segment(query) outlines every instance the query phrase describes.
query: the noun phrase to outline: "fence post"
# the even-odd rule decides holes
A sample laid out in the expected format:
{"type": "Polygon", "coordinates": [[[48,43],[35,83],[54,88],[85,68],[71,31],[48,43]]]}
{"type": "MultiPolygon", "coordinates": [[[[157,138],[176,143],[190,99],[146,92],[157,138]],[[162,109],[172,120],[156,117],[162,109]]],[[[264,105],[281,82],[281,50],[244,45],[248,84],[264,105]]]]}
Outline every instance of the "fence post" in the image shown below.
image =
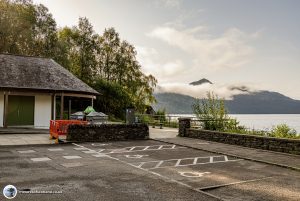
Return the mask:
{"type": "Polygon", "coordinates": [[[186,129],[189,129],[191,126],[191,118],[180,118],[178,119],[179,121],[179,125],[178,136],[183,137],[187,136],[186,135],[186,131],[187,133],[186,129]]]}

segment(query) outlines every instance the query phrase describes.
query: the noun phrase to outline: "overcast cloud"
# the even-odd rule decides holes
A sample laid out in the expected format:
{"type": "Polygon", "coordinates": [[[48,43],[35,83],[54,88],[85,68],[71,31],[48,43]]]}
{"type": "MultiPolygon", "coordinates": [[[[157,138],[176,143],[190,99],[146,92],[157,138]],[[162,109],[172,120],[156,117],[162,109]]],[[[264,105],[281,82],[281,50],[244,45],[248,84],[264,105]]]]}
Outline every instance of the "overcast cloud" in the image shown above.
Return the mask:
{"type": "Polygon", "coordinates": [[[189,90],[187,84],[205,77],[217,84],[212,87],[200,89],[201,93],[206,90],[215,90],[219,94],[227,97],[236,92],[228,91],[226,86],[230,86],[242,83],[250,88],[276,91],[296,99],[300,99],[300,91],[294,88],[300,85],[300,27],[297,20],[300,16],[300,1],[290,0],[272,0],[268,1],[254,0],[228,0],[224,1],[214,0],[119,0],[34,0],[34,2],[45,4],[53,15],[60,27],[67,26],[72,26],[76,24],[79,16],[86,16],[94,26],[95,31],[101,34],[106,27],[115,27],[120,34],[121,38],[127,40],[137,48],[137,58],[140,62],[145,73],[154,75],[158,80],[158,85],[166,91],[179,91],[194,94],[195,88],[189,90]]]}

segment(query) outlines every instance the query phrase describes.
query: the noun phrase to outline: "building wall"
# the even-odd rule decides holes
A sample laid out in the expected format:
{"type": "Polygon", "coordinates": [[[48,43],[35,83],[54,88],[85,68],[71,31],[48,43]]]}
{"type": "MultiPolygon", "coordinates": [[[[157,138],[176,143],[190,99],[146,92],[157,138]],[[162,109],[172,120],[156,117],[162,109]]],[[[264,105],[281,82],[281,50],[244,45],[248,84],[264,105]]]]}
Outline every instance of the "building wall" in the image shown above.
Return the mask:
{"type": "Polygon", "coordinates": [[[49,128],[49,123],[51,119],[51,96],[49,95],[37,95],[35,96],[35,100],[34,119],[34,124],[35,128],[49,128]]]}
{"type": "Polygon", "coordinates": [[[4,108],[4,96],[3,92],[0,92],[0,127],[3,127],[3,122],[4,108]]]}

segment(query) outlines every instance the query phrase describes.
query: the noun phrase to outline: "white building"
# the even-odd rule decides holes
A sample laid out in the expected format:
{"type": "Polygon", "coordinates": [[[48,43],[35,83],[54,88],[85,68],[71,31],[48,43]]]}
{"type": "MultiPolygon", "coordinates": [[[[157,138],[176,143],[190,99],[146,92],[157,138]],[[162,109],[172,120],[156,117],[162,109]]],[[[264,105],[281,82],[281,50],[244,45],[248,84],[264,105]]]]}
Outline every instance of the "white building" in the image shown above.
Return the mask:
{"type": "Polygon", "coordinates": [[[46,58],[0,54],[0,127],[9,127],[16,126],[40,128],[49,128],[49,123],[51,119],[55,119],[57,112],[60,114],[60,118],[63,119],[64,99],[65,96],[87,98],[93,101],[98,92],[93,89],[76,77],[71,73],[51,59],[46,58]],[[62,106],[59,111],[56,111],[57,105],[56,101],[58,96],[60,101],[58,105],[62,106]]]}

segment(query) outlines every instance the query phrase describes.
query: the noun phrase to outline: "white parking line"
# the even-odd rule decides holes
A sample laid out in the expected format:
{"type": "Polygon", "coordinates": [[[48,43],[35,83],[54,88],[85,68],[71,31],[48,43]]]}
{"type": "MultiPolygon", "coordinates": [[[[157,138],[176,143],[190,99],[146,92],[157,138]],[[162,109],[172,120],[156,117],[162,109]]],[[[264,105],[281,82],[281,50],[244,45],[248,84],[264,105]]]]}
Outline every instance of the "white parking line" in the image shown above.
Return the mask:
{"type": "MultiPolygon", "coordinates": [[[[156,172],[151,171],[147,169],[141,168],[146,162],[142,162],[138,165],[135,165],[111,156],[110,155],[106,155],[106,157],[107,157],[114,160],[118,161],[124,164],[128,165],[132,167],[137,168],[144,171],[152,174],[162,178],[165,180],[172,181],[170,182],[176,183],[180,185],[184,186],[197,192],[208,195],[208,196],[213,197],[218,200],[222,200],[220,198],[211,194],[200,190],[192,187],[191,185],[183,183],[183,182],[175,180],[175,179],[170,178],[166,176],[164,176],[156,172]]],[[[83,146],[73,143],[73,145],[83,147],[83,146]]],[[[178,147],[181,148],[186,148],[184,147],[178,147]]]]}
{"type": "Polygon", "coordinates": [[[68,159],[78,159],[83,157],[80,156],[63,156],[63,158],[68,159]]]}
{"type": "Polygon", "coordinates": [[[227,161],[228,161],[228,157],[226,156],[224,156],[224,160],[227,161]]]}
{"type": "Polygon", "coordinates": [[[104,154],[98,154],[94,155],[91,155],[98,158],[101,157],[108,157],[108,155],[104,154]]]}
{"type": "Polygon", "coordinates": [[[171,167],[182,167],[196,165],[211,164],[216,163],[233,162],[242,160],[244,159],[237,159],[229,160],[227,156],[226,156],[220,155],[222,156],[214,156],[200,157],[188,158],[176,159],[172,159],[156,161],[150,161],[135,163],[133,163],[131,164],[142,169],[145,164],[147,165],[147,168],[143,168],[146,169],[153,169],[171,167]],[[192,160],[192,162],[181,164],[182,161],[190,161],[192,160]],[[166,165],[163,164],[165,163],[166,165]]]}
{"type": "Polygon", "coordinates": [[[57,151],[64,151],[64,149],[60,148],[52,148],[47,150],[52,151],[54,152],[57,151]]]}
{"type": "Polygon", "coordinates": [[[35,162],[39,162],[50,161],[51,159],[47,157],[42,157],[44,158],[31,158],[31,160],[35,162]]]}
{"type": "Polygon", "coordinates": [[[78,162],[79,163],[66,163],[60,164],[63,166],[67,168],[74,167],[78,167],[83,166],[83,164],[78,162]]]}
{"type": "Polygon", "coordinates": [[[29,153],[33,153],[37,151],[34,150],[23,150],[19,151],[16,151],[23,154],[29,153]]]}
{"type": "MultiPolygon", "coordinates": [[[[164,145],[160,145],[142,146],[133,146],[120,148],[114,149],[99,149],[98,151],[94,150],[95,151],[98,153],[108,154],[121,153],[137,152],[144,151],[152,151],[163,150],[176,149],[187,148],[185,147],[175,145],[171,145],[163,144],[164,145]]],[[[83,153],[92,153],[92,150],[81,145],[74,143],[72,144],[78,147],[72,149],[75,149],[73,150],[85,151],[87,151],[83,153]],[[91,152],[89,152],[90,150],[91,152]]],[[[95,153],[94,151],[93,153],[95,153]]]]}
{"type": "Polygon", "coordinates": [[[150,156],[148,155],[125,155],[126,158],[130,158],[137,159],[147,156],[150,156]]]}
{"type": "Polygon", "coordinates": [[[107,144],[99,143],[101,144],[97,143],[93,143],[90,145],[95,146],[104,146],[109,145],[107,144]]]}
{"type": "Polygon", "coordinates": [[[176,149],[185,148],[187,147],[183,147],[174,145],[155,145],[151,146],[138,146],[128,147],[117,149],[110,149],[110,151],[105,153],[105,154],[122,153],[134,152],[147,151],[152,151],[165,150],[176,149]]]}

